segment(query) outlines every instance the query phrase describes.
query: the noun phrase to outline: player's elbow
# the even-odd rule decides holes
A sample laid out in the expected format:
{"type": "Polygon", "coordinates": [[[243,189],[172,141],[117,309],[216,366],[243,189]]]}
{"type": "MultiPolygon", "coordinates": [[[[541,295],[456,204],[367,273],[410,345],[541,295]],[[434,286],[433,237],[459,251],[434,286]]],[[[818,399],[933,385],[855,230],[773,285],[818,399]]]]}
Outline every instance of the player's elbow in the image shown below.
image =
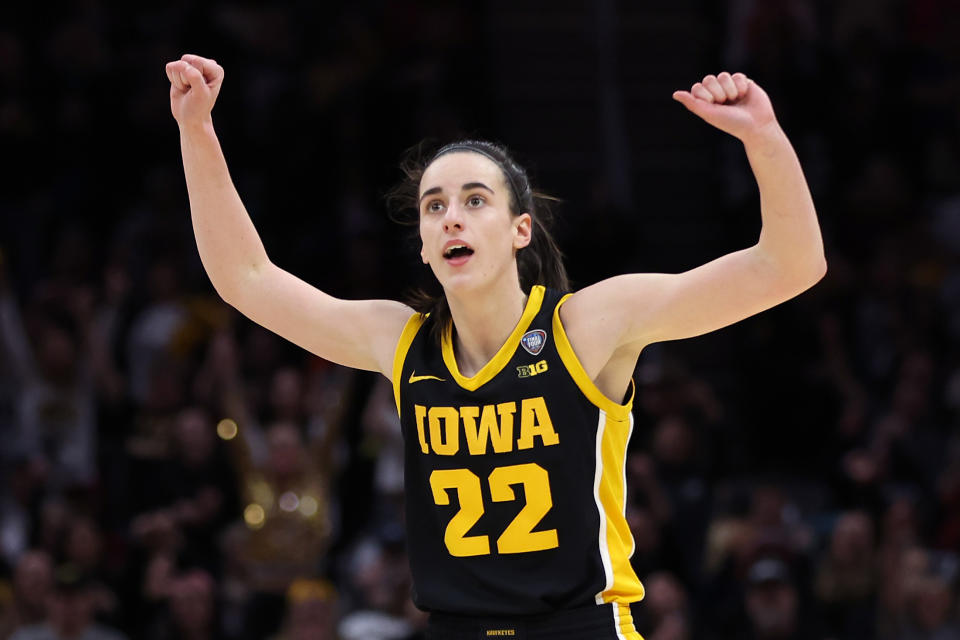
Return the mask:
{"type": "Polygon", "coordinates": [[[798,293],[812,287],[824,277],[827,271],[827,263],[824,250],[821,242],[793,245],[772,249],[767,245],[760,243],[756,246],[754,255],[762,266],[760,270],[768,275],[775,284],[776,288],[784,290],[792,290],[798,293]]]}
{"type": "Polygon", "coordinates": [[[814,272],[815,276],[811,285],[815,284],[825,277],[828,270],[825,254],[821,253],[816,263],[815,271],[814,272]]]}
{"type": "Polygon", "coordinates": [[[821,245],[815,253],[809,257],[805,271],[805,275],[808,280],[808,289],[825,277],[828,268],[825,254],[821,245]]]}
{"type": "Polygon", "coordinates": [[[805,284],[811,286],[823,278],[827,270],[826,260],[822,250],[821,250],[804,255],[799,256],[788,264],[784,269],[789,272],[789,277],[801,284],[805,284]]]}
{"type": "Polygon", "coordinates": [[[264,304],[270,297],[264,294],[269,285],[265,281],[265,269],[268,265],[247,265],[220,273],[208,271],[208,275],[215,291],[226,303],[240,311],[246,315],[248,308],[264,304]]]}
{"type": "Polygon", "coordinates": [[[827,274],[827,263],[822,250],[818,255],[810,256],[801,262],[791,265],[785,272],[783,278],[788,288],[792,291],[792,295],[797,295],[811,288],[827,274]]]}
{"type": "Polygon", "coordinates": [[[243,289],[243,287],[236,277],[228,277],[225,275],[208,270],[207,274],[213,288],[222,300],[231,306],[237,308],[243,289]]]}

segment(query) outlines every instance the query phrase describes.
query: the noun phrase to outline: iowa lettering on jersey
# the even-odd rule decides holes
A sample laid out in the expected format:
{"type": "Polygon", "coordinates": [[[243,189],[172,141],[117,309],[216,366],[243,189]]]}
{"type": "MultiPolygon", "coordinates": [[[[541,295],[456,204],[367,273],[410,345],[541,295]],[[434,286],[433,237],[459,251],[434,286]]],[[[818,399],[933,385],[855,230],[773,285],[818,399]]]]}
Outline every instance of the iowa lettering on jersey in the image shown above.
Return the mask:
{"type": "Polygon", "coordinates": [[[509,402],[479,406],[441,407],[428,407],[421,405],[414,405],[417,430],[421,451],[425,454],[452,456],[459,452],[464,441],[469,455],[485,455],[490,447],[496,454],[533,448],[538,438],[542,447],[559,444],[559,437],[555,430],[543,396],[521,399],[519,414],[519,434],[515,435],[517,402],[509,402]]]}

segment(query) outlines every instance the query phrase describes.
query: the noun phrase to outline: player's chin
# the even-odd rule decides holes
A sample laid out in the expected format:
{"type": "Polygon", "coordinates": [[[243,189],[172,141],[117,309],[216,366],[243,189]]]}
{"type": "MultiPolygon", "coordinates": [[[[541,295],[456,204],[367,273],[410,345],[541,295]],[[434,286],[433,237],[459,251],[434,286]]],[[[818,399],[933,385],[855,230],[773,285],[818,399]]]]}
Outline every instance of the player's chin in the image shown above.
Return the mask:
{"type": "Polygon", "coordinates": [[[438,279],[445,292],[458,294],[468,292],[473,288],[472,283],[472,279],[469,274],[459,273],[447,273],[438,275],[438,279]]]}
{"type": "Polygon", "coordinates": [[[462,297],[478,291],[483,288],[483,284],[477,276],[478,274],[465,270],[459,269],[454,270],[446,269],[442,274],[436,274],[440,283],[443,288],[446,295],[451,296],[462,297]]]}

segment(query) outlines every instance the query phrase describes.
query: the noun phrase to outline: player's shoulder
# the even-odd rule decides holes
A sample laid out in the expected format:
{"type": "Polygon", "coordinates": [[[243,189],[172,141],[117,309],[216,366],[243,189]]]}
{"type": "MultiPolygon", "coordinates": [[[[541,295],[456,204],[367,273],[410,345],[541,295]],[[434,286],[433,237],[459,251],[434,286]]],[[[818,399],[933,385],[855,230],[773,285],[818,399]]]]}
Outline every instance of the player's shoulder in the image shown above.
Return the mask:
{"type": "Polygon", "coordinates": [[[643,287],[643,279],[649,274],[627,274],[606,279],[572,293],[562,300],[558,313],[559,327],[565,334],[573,350],[591,379],[596,379],[619,350],[627,346],[631,354],[638,355],[643,346],[639,344],[624,345],[623,340],[631,315],[635,314],[638,299],[644,297],[636,292],[643,287]]]}
{"type": "Polygon", "coordinates": [[[589,330],[610,328],[607,324],[629,318],[662,297],[665,291],[664,284],[676,277],[669,274],[653,273],[630,273],[611,277],[575,291],[564,301],[561,312],[562,319],[569,330],[578,330],[581,325],[585,325],[589,330]]]}
{"type": "Polygon", "coordinates": [[[565,329],[569,332],[578,333],[582,328],[588,330],[602,321],[613,307],[623,300],[622,283],[623,276],[611,277],[580,289],[570,292],[561,298],[559,315],[565,329]]]}

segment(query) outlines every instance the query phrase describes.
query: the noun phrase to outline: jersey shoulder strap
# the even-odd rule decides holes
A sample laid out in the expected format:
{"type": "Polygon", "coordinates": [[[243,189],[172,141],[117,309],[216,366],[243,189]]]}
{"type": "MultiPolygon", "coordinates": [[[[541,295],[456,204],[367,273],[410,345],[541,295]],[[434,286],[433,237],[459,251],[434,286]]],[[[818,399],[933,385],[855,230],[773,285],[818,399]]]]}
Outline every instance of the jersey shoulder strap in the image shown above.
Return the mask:
{"type": "Polygon", "coordinates": [[[400,336],[395,352],[391,377],[396,405],[399,414],[400,410],[400,388],[402,371],[404,362],[412,344],[418,333],[425,323],[429,315],[415,312],[408,320],[400,336]]]}
{"type": "Polygon", "coordinates": [[[635,387],[631,379],[624,404],[620,404],[607,397],[596,385],[586,372],[575,352],[567,335],[561,319],[561,306],[571,297],[571,293],[564,294],[557,292],[552,292],[557,294],[557,300],[553,309],[551,328],[557,351],[567,371],[585,397],[595,406],[604,411],[607,415],[616,420],[627,420],[631,411],[635,387]]]}

